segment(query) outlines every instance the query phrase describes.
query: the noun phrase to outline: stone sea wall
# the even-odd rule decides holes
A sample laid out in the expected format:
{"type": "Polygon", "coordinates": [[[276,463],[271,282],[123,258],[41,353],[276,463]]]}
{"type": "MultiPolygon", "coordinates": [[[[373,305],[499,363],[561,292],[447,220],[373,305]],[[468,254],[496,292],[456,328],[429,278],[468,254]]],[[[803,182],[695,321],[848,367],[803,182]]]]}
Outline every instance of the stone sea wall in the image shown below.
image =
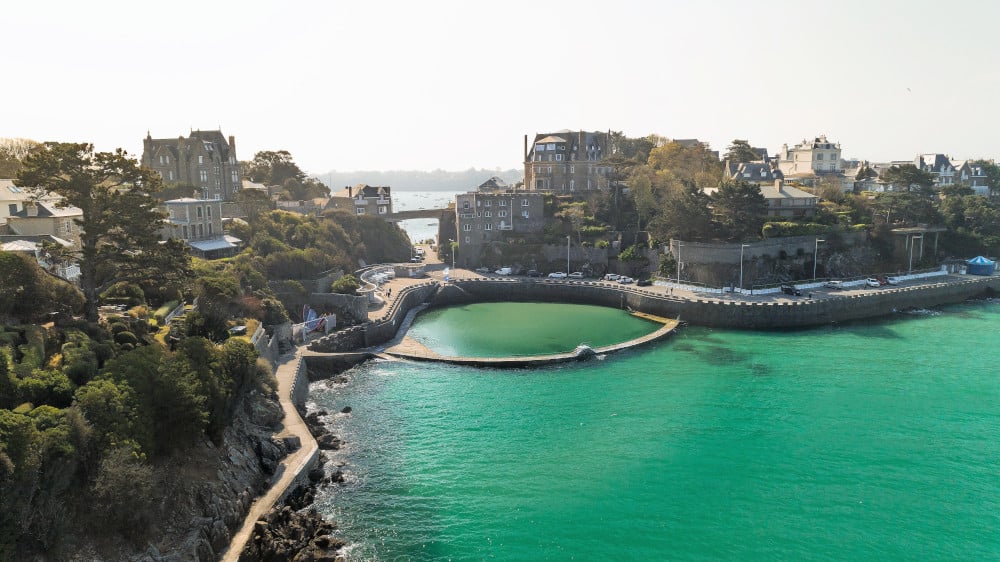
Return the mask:
{"type": "Polygon", "coordinates": [[[441,288],[432,302],[435,307],[483,301],[531,301],[581,303],[631,309],[671,318],[676,318],[697,325],[726,328],[749,329],[778,329],[804,327],[890,315],[894,310],[929,307],[958,302],[992,291],[1000,291],[1000,277],[970,277],[958,279],[953,277],[941,282],[911,287],[881,288],[854,295],[827,296],[816,300],[800,297],[784,301],[731,301],[694,298],[687,300],[632,286],[616,286],[609,283],[583,282],[565,282],[481,279],[457,281],[441,288]]]}

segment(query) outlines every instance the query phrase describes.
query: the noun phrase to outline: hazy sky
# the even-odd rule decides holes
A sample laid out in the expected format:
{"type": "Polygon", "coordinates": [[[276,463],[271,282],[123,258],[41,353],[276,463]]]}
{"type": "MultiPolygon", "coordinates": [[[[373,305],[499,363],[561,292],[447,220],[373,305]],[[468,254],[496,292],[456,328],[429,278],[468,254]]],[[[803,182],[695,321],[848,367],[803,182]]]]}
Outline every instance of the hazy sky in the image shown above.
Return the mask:
{"type": "Polygon", "coordinates": [[[772,150],[821,134],[841,143],[844,156],[875,160],[910,159],[919,152],[944,152],[956,158],[1000,158],[995,101],[1000,99],[1000,44],[994,34],[1000,3],[963,1],[636,1],[590,2],[287,1],[63,2],[35,0],[5,3],[4,10],[0,137],[93,142],[100,151],[121,147],[139,157],[147,130],[157,139],[187,135],[190,129],[219,129],[236,137],[238,158],[249,159],[259,150],[289,150],[301,168],[316,174],[332,170],[509,168],[522,166],[524,135],[557,130],[620,130],[631,136],[696,137],[721,150],[735,137],[772,150]]]}

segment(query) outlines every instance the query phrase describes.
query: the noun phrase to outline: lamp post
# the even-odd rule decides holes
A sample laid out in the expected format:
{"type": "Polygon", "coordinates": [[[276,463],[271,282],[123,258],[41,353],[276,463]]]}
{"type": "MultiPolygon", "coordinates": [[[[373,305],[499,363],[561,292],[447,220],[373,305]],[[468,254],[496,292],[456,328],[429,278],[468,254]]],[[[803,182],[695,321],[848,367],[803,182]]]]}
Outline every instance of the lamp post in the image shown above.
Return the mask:
{"type": "Polygon", "coordinates": [[[814,257],[814,263],[813,280],[817,279],[816,278],[817,270],[818,246],[819,243],[824,242],[825,244],[825,239],[815,238],[814,257]]]}
{"type": "Polygon", "coordinates": [[[739,280],[740,292],[743,293],[743,278],[744,256],[744,249],[750,245],[749,244],[741,244],[740,271],[740,276],[739,280]]]}
{"type": "Polygon", "coordinates": [[[567,275],[569,274],[570,270],[570,239],[571,237],[567,235],[567,266],[566,271],[567,275]]]}
{"type": "Polygon", "coordinates": [[[677,248],[676,259],[677,265],[676,282],[680,285],[680,271],[681,267],[680,254],[680,250],[683,245],[678,240],[677,244],[677,248]]]}
{"type": "Polygon", "coordinates": [[[908,275],[912,273],[912,266],[913,252],[914,240],[919,239],[921,240],[921,245],[923,238],[923,234],[911,236],[910,241],[909,264],[908,271],[908,275]]]}

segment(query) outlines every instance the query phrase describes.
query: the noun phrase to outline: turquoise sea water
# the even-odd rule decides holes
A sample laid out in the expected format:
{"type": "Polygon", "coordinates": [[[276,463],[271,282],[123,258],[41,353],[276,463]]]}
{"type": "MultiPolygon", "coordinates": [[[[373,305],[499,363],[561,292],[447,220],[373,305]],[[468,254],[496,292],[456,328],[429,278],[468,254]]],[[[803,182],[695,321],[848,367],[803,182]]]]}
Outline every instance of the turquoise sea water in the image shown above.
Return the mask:
{"type": "Polygon", "coordinates": [[[687,327],[671,340],[605,359],[541,369],[508,371],[398,362],[370,363],[348,372],[345,384],[316,383],[311,400],[331,412],[351,405],[353,414],[333,416],[329,425],[349,442],[333,459],[345,463],[348,483],[320,490],[316,508],[338,523],[354,560],[920,560],[1000,558],[1000,388],[997,378],[1000,338],[1000,302],[974,302],[919,315],[900,315],[884,321],[791,332],[739,332],[687,327]]]}

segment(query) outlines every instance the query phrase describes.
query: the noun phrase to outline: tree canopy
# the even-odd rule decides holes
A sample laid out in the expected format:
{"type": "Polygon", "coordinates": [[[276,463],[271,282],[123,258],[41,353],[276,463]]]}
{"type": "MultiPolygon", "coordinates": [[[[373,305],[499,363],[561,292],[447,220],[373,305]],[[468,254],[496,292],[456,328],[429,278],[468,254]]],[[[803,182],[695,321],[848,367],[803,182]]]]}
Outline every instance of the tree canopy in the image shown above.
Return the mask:
{"type": "Polygon", "coordinates": [[[64,143],[48,142],[35,148],[25,159],[16,179],[16,185],[53,192],[61,196],[59,206],[73,206],[81,209],[83,216],[75,221],[81,229],[80,285],[85,297],[85,316],[90,321],[97,321],[98,290],[101,283],[112,282],[118,278],[118,265],[133,261],[136,255],[158,252],[159,230],[165,215],[157,207],[157,201],[149,195],[156,192],[162,187],[160,175],[150,169],[142,167],[122,149],[111,152],[94,152],[93,145],[86,143],[64,143]]]}
{"type": "Polygon", "coordinates": [[[308,178],[295,162],[290,152],[283,150],[277,151],[262,151],[255,154],[253,160],[244,164],[244,173],[252,181],[269,185],[281,186],[284,191],[283,198],[287,200],[302,200],[329,196],[329,188],[314,178],[308,178]]]}
{"type": "Polygon", "coordinates": [[[721,234],[726,238],[733,241],[759,238],[767,214],[767,203],[758,185],[740,179],[724,181],[717,192],[712,197],[712,202],[714,209],[716,220],[721,228],[721,234]]]}
{"type": "Polygon", "coordinates": [[[723,158],[735,162],[753,162],[761,159],[761,156],[753,148],[747,140],[741,139],[734,139],[729,146],[723,158]]]}

